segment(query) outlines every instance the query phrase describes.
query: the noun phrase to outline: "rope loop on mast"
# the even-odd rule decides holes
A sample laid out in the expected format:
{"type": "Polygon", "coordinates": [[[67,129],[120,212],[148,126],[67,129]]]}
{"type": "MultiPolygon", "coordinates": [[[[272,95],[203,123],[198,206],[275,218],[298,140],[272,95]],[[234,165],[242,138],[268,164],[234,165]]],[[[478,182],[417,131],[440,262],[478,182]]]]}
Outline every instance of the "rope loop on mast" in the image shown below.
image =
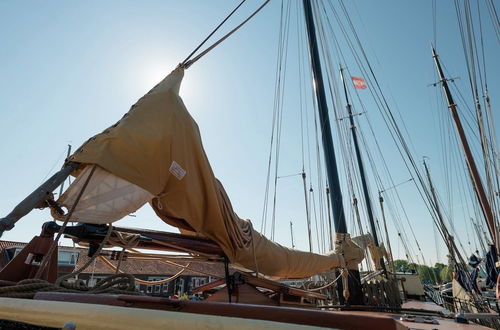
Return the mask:
{"type": "Polygon", "coordinates": [[[251,19],[266,5],[270,2],[270,0],[266,0],[263,4],[246,19],[241,23],[225,35],[210,46],[191,60],[190,58],[219,28],[237,9],[241,6],[244,1],[237,6],[219,26],[199,45],[179,66],[182,68],[187,69],[193,64],[213,49],[234,33],[251,19]]]}

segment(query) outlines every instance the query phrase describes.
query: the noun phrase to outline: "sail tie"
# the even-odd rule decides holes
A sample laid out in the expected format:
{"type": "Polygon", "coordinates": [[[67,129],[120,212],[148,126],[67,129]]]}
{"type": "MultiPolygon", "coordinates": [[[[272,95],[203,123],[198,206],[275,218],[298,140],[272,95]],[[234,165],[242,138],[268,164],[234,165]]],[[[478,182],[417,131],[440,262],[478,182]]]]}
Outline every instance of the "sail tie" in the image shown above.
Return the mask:
{"type": "Polygon", "coordinates": [[[117,231],[114,232],[115,237],[110,237],[109,242],[114,245],[121,246],[123,247],[119,254],[117,268],[116,266],[115,274],[118,274],[123,258],[124,254],[127,249],[136,247],[139,243],[141,236],[140,234],[133,234],[117,231]]]}

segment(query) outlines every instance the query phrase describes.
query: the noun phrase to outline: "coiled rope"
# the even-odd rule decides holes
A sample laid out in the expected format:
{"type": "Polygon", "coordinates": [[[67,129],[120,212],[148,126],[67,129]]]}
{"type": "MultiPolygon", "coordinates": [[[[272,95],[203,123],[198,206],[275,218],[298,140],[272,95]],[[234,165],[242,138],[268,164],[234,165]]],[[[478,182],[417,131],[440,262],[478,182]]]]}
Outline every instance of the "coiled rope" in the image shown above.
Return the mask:
{"type": "Polygon", "coordinates": [[[15,285],[0,287],[0,296],[3,297],[34,299],[33,298],[37,292],[55,292],[78,293],[103,294],[115,294],[142,295],[142,293],[136,291],[136,282],[133,275],[124,273],[116,274],[108,277],[104,279],[91,288],[86,285],[83,281],[77,280],[74,282],[69,282],[68,279],[78,275],[97,259],[102,249],[110,239],[111,235],[114,232],[111,224],[109,227],[105,237],[92,257],[82,266],[71,273],[59,277],[54,284],[42,279],[28,279],[20,281],[15,285]]]}
{"type": "Polygon", "coordinates": [[[65,281],[61,282],[58,284],[53,284],[41,279],[29,279],[23,280],[12,286],[0,287],[0,297],[23,298],[33,299],[37,292],[54,292],[77,293],[104,294],[117,294],[138,295],[142,295],[142,293],[136,291],[135,280],[133,276],[129,274],[116,274],[102,280],[90,289],[83,281],[77,281],[72,283],[65,281]]]}

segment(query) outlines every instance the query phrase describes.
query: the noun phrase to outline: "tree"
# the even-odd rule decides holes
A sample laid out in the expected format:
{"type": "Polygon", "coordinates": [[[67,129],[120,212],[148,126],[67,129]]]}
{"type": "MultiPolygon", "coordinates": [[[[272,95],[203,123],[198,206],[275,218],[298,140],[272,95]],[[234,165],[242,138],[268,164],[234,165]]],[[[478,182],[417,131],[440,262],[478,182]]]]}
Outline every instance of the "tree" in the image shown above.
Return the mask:
{"type": "Polygon", "coordinates": [[[446,264],[441,263],[436,263],[434,267],[440,270],[448,266],[444,265],[446,264]]]}
{"type": "Polygon", "coordinates": [[[395,260],[394,261],[394,267],[395,271],[406,272],[408,269],[408,261],[399,259],[395,260]]]}
{"type": "Polygon", "coordinates": [[[447,266],[446,266],[440,270],[440,277],[442,281],[451,281],[452,279],[453,267],[447,266]]]}
{"type": "Polygon", "coordinates": [[[441,273],[442,269],[446,268],[447,266],[444,264],[440,263],[436,263],[434,267],[434,270],[437,282],[440,284],[443,282],[443,277],[442,279],[441,273]]]}
{"type": "Polygon", "coordinates": [[[425,283],[432,283],[437,284],[438,279],[435,274],[435,268],[432,268],[425,265],[418,265],[417,268],[420,280],[425,283]]]}

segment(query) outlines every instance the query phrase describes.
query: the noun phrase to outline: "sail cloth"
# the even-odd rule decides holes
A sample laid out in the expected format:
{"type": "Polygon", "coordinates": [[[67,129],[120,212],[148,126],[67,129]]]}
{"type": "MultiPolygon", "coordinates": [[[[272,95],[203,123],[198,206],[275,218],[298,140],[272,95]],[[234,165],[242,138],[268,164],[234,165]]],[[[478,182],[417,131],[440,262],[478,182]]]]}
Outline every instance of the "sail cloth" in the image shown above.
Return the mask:
{"type": "MultiPolygon", "coordinates": [[[[154,197],[151,193],[97,166],[80,199],[70,219],[71,222],[83,222],[95,224],[107,224],[121,219],[129,214],[134,212],[154,197]]],[[[59,205],[70,209],[73,204],[91,172],[93,166],[86,166],[77,177],[76,179],[58,200],[59,205]]],[[[53,217],[58,220],[64,220],[66,215],[56,213],[52,212],[53,217]]]]}
{"type": "MultiPolygon", "coordinates": [[[[206,237],[218,243],[231,262],[267,275],[285,278],[305,278],[341,266],[341,258],[339,254],[322,255],[289,249],[271,241],[253,229],[250,222],[239,218],[233,210],[228,197],[221,184],[215,177],[203,148],[198,126],[185,107],[179,95],[180,84],[184,73],[182,68],[177,68],[147,94],[139,100],[119,122],[85,142],[68,160],[82,163],[83,168],[90,164],[95,164],[110,175],[115,176],[147,192],[153,196],[150,202],[157,215],[166,222],[177,227],[184,233],[206,237]]],[[[346,263],[355,267],[362,259],[363,252],[355,247],[345,252],[346,263]]],[[[77,206],[74,213],[78,215],[78,221],[86,222],[84,211],[77,206]]],[[[62,200],[67,207],[71,205],[69,193],[62,200]]],[[[112,222],[116,217],[102,218],[102,222],[112,222]]],[[[81,199],[86,199],[85,193],[81,199]]]]}

